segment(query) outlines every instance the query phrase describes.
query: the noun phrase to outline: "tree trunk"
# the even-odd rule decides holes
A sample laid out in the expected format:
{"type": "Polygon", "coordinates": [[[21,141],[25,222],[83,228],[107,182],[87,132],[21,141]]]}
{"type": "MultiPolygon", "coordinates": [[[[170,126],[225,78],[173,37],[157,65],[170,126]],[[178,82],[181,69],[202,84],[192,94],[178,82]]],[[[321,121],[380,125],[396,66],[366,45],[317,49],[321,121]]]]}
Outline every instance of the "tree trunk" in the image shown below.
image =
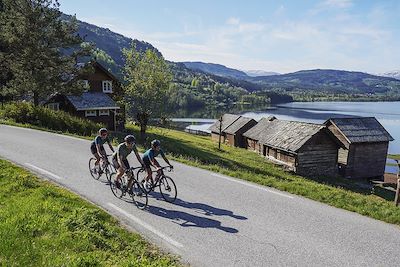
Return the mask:
{"type": "Polygon", "coordinates": [[[137,119],[139,123],[140,127],[140,137],[143,143],[145,141],[146,133],[147,128],[148,120],[149,117],[147,113],[138,113],[137,115],[137,119]]]}
{"type": "Polygon", "coordinates": [[[33,91],[33,96],[34,106],[38,106],[39,104],[39,97],[38,93],[34,92],[33,91]]]}

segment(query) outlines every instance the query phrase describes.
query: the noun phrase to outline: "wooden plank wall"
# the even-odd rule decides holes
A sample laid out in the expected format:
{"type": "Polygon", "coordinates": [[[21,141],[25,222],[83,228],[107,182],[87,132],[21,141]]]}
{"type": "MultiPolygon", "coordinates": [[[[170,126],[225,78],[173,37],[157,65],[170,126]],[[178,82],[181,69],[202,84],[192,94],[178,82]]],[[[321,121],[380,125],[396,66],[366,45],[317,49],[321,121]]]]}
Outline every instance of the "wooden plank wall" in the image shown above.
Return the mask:
{"type": "Polygon", "coordinates": [[[379,177],[384,175],[386,163],[388,148],[388,142],[380,142],[378,143],[361,143],[351,144],[349,151],[349,157],[345,175],[350,178],[366,178],[379,177]]]}

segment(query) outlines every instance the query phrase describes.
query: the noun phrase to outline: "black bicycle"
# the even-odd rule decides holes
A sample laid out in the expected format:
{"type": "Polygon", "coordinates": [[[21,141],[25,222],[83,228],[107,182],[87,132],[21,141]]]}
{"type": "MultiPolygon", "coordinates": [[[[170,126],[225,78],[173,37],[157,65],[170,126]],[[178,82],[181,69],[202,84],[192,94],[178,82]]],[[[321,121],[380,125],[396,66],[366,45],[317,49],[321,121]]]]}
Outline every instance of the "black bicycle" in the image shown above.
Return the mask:
{"type": "MultiPolygon", "coordinates": [[[[167,176],[164,174],[164,170],[170,172],[174,169],[173,168],[169,166],[164,166],[166,167],[161,167],[159,171],[153,171],[153,173],[157,173],[157,175],[154,180],[156,181],[150,181],[150,186],[146,187],[147,186],[143,186],[144,190],[148,193],[152,191],[158,186],[161,194],[165,201],[172,203],[176,200],[177,196],[177,189],[175,183],[171,177],[167,176]]],[[[145,172],[145,170],[141,170],[138,172],[138,176],[144,172],[144,175],[147,176],[145,172]]]]}
{"type": "Polygon", "coordinates": [[[106,157],[101,159],[99,163],[99,165],[95,166],[96,158],[93,157],[89,159],[89,170],[92,177],[96,180],[98,180],[104,173],[109,183],[111,178],[112,173],[115,173],[115,169],[113,165],[109,161],[108,157],[113,156],[111,155],[106,155],[106,157]]]}
{"type": "Polygon", "coordinates": [[[138,180],[137,178],[139,173],[144,168],[140,167],[135,168],[131,167],[124,173],[120,180],[120,187],[117,187],[115,183],[115,173],[111,173],[111,178],[110,187],[112,192],[116,197],[121,198],[128,194],[132,199],[136,206],[140,209],[146,209],[148,202],[148,196],[146,191],[138,180]],[[135,178],[135,170],[139,170],[138,171],[135,178]]]}

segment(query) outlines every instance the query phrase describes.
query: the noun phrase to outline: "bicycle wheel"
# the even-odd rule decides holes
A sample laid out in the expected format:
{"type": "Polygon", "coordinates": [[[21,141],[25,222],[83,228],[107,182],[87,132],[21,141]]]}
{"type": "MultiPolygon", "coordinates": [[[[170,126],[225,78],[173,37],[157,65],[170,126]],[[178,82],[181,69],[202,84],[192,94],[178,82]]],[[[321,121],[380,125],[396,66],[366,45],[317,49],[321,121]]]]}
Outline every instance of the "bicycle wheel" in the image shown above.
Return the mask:
{"type": "Polygon", "coordinates": [[[116,172],[114,171],[113,170],[113,169],[110,164],[108,164],[104,171],[108,182],[110,183],[111,181],[111,175],[116,172]]]}
{"type": "MultiPolygon", "coordinates": [[[[136,176],[137,177],[137,181],[142,184],[141,182],[147,177],[147,172],[143,169],[139,169],[136,176]]],[[[148,194],[153,190],[153,187],[149,188],[144,188],[146,187],[142,186],[143,190],[148,194]]]]}
{"type": "Polygon", "coordinates": [[[146,192],[139,182],[135,181],[134,181],[132,185],[131,193],[131,197],[136,206],[140,209],[144,209],[147,207],[148,201],[148,196],[146,192]]]}
{"type": "Polygon", "coordinates": [[[177,194],[177,190],[176,186],[174,182],[171,178],[167,176],[164,176],[160,178],[159,185],[160,192],[165,201],[172,203],[176,200],[177,194]]]}
{"type": "Polygon", "coordinates": [[[99,168],[95,165],[96,159],[94,158],[90,158],[89,163],[89,170],[92,177],[96,180],[98,180],[99,179],[101,175],[98,173],[98,169],[96,168],[99,168]]]}
{"type": "MultiPolygon", "coordinates": [[[[121,184],[121,188],[118,188],[115,184],[115,173],[112,173],[110,176],[110,188],[113,194],[118,198],[122,198],[122,197],[124,193],[122,189],[123,187],[122,183],[121,184]]],[[[122,182],[122,178],[121,181],[122,182]]]]}

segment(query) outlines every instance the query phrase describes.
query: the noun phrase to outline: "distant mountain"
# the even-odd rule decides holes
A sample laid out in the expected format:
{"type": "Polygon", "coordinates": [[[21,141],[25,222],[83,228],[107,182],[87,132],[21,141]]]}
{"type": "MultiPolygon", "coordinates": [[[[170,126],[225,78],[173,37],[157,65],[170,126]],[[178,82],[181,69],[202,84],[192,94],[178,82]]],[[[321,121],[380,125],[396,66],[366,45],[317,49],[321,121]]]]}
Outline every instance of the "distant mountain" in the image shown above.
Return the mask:
{"type": "MultiPolygon", "coordinates": [[[[106,66],[111,67],[116,74],[120,74],[121,70],[124,65],[124,61],[122,51],[122,49],[130,47],[133,42],[139,50],[144,51],[147,49],[152,49],[156,51],[161,54],[156,48],[149,43],[135,39],[129,38],[117,33],[113,32],[107,28],[104,28],[78,20],[78,33],[86,42],[90,42],[95,43],[96,47],[102,50],[114,60],[117,66],[106,66]]],[[[64,14],[62,16],[62,20],[70,20],[72,16],[64,14]]]]}
{"type": "Polygon", "coordinates": [[[305,70],[292,73],[279,75],[254,77],[249,80],[270,89],[278,89],[286,91],[312,91],[322,93],[363,94],[385,93],[393,90],[398,92],[400,89],[400,81],[393,78],[377,76],[361,72],[356,72],[337,70],[318,69],[314,70],[305,70]]]}
{"type": "Polygon", "coordinates": [[[181,62],[188,68],[194,70],[199,70],[204,72],[207,73],[219,76],[240,79],[244,79],[248,78],[247,74],[245,72],[230,68],[220,64],[209,63],[199,62],[181,62]]]}
{"type": "Polygon", "coordinates": [[[389,77],[393,78],[398,79],[400,80],[400,70],[396,70],[388,72],[377,74],[377,75],[385,77],[389,77]]]}
{"type": "MultiPolygon", "coordinates": [[[[363,97],[387,100],[400,99],[400,80],[391,77],[398,78],[399,71],[384,74],[389,77],[385,77],[359,72],[336,70],[305,70],[287,74],[271,75],[276,73],[270,73],[257,71],[247,74],[243,71],[234,69],[218,64],[198,62],[173,63],[172,71],[175,77],[176,85],[185,86],[187,95],[193,94],[193,90],[198,90],[199,86],[204,88],[203,94],[215,94],[214,90],[221,92],[220,88],[223,88],[224,94],[228,95],[230,90],[236,92],[234,97],[229,97],[235,102],[236,96],[245,94],[244,92],[276,93],[284,95],[289,94],[297,100],[320,99],[327,96],[334,96],[338,94],[347,100],[356,98],[363,97]],[[264,76],[250,77],[255,74],[264,76]]],[[[156,48],[149,43],[129,38],[106,29],[79,20],[79,28],[78,32],[86,41],[95,43],[96,47],[103,51],[113,59],[116,64],[108,66],[112,71],[120,77],[124,63],[122,49],[130,47],[131,43],[135,43],[139,50],[153,49],[161,54],[156,48]]],[[[69,19],[72,17],[64,14],[63,19],[69,19]]]]}
{"type": "Polygon", "coordinates": [[[276,75],[280,75],[280,73],[274,72],[269,72],[261,70],[246,70],[248,71],[244,71],[247,75],[251,77],[266,76],[276,75]]]}

